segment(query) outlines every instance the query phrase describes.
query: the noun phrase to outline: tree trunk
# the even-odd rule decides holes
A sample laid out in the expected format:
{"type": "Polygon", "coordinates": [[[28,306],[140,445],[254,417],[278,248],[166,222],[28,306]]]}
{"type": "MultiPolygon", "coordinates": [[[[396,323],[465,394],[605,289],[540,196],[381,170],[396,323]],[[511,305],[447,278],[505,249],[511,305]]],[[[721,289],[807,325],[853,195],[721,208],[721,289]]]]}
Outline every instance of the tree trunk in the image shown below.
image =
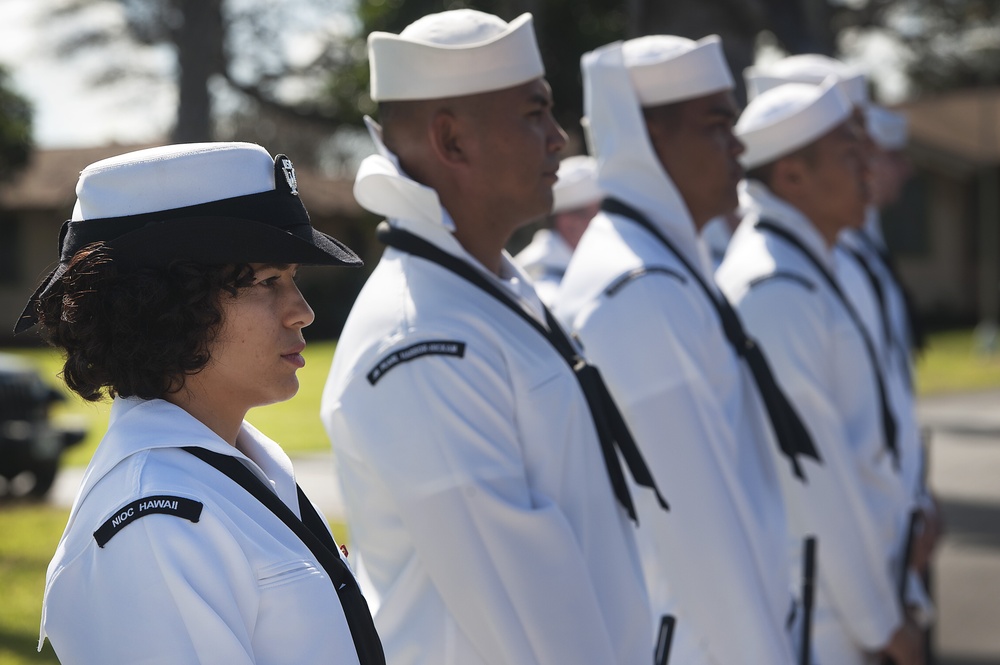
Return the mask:
{"type": "Polygon", "coordinates": [[[224,35],[221,6],[222,0],[174,0],[175,6],[183,21],[172,33],[178,60],[178,106],[176,123],[172,135],[173,141],[180,143],[210,141],[213,136],[212,107],[209,83],[212,76],[222,71],[224,35]]]}

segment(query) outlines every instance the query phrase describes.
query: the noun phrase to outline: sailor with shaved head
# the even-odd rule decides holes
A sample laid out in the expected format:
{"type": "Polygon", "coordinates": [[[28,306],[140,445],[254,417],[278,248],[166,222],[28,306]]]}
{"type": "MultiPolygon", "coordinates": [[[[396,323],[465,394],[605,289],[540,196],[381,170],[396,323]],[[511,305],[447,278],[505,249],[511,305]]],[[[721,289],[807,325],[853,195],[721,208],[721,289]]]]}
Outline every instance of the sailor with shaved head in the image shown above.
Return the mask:
{"type": "Polygon", "coordinates": [[[552,115],[552,100],[528,13],[508,22],[476,10],[455,10],[423,17],[398,34],[374,33],[369,38],[372,98],[378,102],[381,126],[368,121],[379,152],[362,162],[354,192],[361,205],[388,220],[378,235],[389,246],[357,300],[339,342],[322,402],[322,416],[333,444],[352,533],[389,662],[398,665],[495,665],[641,664],[653,661],[653,630],[632,523],[639,494],[661,498],[600,377],[543,306],[526,276],[502,249],[517,228],[550,212],[564,134],[552,115]],[[627,475],[648,487],[628,486],[627,475]]]}

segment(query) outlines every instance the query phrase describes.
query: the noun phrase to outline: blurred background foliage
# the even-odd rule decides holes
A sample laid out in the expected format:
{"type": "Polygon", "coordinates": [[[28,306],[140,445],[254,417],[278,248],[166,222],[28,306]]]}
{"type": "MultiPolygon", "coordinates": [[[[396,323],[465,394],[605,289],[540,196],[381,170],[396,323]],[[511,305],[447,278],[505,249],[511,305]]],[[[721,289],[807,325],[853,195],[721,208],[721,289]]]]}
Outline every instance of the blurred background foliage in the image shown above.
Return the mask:
{"type": "MultiPolygon", "coordinates": [[[[878,39],[893,44],[910,94],[1000,82],[1000,4],[994,0],[614,0],[230,0],[58,0],[52,20],[71,21],[104,5],[121,5],[124,21],[91,23],[87,30],[70,32],[52,48],[62,57],[103,49],[166,47],[172,53],[178,96],[177,118],[171,139],[179,142],[240,136],[270,141],[281,132],[283,145],[292,140],[310,148],[312,162],[323,162],[322,151],[331,152],[330,138],[349,143],[361,126],[361,116],[375,112],[367,93],[368,79],[365,39],[374,30],[397,32],[419,17],[431,12],[467,7],[494,13],[508,20],[524,12],[531,11],[562,124],[578,137],[582,102],[579,55],[613,40],[664,32],[695,38],[719,33],[734,73],[743,72],[764,45],[786,53],[816,52],[837,56],[867,40],[878,39]],[[236,94],[240,104],[219,105],[219,98],[236,94]]],[[[152,75],[142,60],[114,57],[94,76],[96,84],[152,75]]]]}

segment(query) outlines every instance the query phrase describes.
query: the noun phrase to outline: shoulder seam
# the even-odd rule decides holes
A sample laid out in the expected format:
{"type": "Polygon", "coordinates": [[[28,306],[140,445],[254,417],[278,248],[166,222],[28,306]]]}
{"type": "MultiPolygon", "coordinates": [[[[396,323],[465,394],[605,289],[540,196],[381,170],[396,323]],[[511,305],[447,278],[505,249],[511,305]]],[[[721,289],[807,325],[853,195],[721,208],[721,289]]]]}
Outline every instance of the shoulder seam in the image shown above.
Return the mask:
{"type": "Polygon", "coordinates": [[[686,276],[671,268],[663,266],[643,266],[632,270],[625,273],[616,278],[604,291],[604,296],[613,297],[627,285],[635,280],[650,274],[661,274],[669,276],[684,284],[688,281],[686,276]]]}
{"type": "Polygon", "coordinates": [[[749,282],[748,287],[751,289],[764,283],[773,280],[784,280],[799,284],[810,291],[816,291],[816,284],[805,277],[796,273],[790,272],[778,271],[754,279],[749,282]]]}

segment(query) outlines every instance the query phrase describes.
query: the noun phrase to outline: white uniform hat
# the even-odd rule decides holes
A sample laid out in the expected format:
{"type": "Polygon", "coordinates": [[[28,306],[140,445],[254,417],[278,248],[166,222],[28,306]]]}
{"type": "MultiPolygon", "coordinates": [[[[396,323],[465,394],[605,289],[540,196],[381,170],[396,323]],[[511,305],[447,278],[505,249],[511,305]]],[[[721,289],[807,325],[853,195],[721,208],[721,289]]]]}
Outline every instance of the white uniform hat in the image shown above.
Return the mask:
{"type": "Polygon", "coordinates": [[[653,35],[625,41],[622,47],[622,56],[641,106],[648,107],[689,100],[733,88],[733,79],[723,53],[720,39],[716,34],[706,37],[696,42],[682,37],[663,35],[653,35]]]}
{"type": "Polygon", "coordinates": [[[899,112],[890,110],[877,105],[871,105],[865,110],[866,128],[873,141],[881,148],[888,151],[900,150],[906,147],[908,139],[908,122],[906,116],[899,112]]]}
{"type": "Polygon", "coordinates": [[[561,161],[557,174],[558,180],[553,189],[554,202],[552,213],[558,213],[583,207],[601,200],[605,196],[597,182],[597,162],[595,158],[583,155],[569,157],[561,161]]]}
{"type": "Polygon", "coordinates": [[[28,329],[37,322],[37,304],[59,281],[79,251],[98,241],[112,250],[120,269],[164,268],[174,261],[189,261],[210,265],[249,263],[360,266],[363,262],[343,243],[313,228],[299,196],[292,161],[280,154],[273,158],[262,146],[246,143],[198,143],[157,147],[128,153],[93,163],[82,171],[76,188],[77,200],[71,218],[63,224],[59,239],[59,263],[35,292],[15,326],[15,333],[28,329]]]}
{"type": "Polygon", "coordinates": [[[769,65],[748,67],[744,72],[747,89],[748,98],[752,99],[767,90],[788,83],[800,83],[820,85],[830,76],[835,76],[848,99],[856,107],[866,107],[870,102],[867,86],[867,79],[863,72],[834,58],[817,54],[801,54],[787,57],[769,65]]]}
{"type": "Polygon", "coordinates": [[[746,145],[746,150],[741,157],[741,161],[748,170],[771,162],[810,144],[847,120],[853,112],[852,106],[835,79],[831,78],[821,86],[791,83],[771,89],[754,98],[747,106],[736,125],[734,133],[746,145]]]}
{"type": "Polygon", "coordinates": [[[464,96],[509,88],[543,76],[544,69],[535,38],[531,13],[525,13],[508,23],[493,15],[469,9],[462,9],[427,15],[411,24],[398,35],[384,32],[373,32],[367,37],[371,76],[371,98],[376,101],[420,100],[464,96]]]}

